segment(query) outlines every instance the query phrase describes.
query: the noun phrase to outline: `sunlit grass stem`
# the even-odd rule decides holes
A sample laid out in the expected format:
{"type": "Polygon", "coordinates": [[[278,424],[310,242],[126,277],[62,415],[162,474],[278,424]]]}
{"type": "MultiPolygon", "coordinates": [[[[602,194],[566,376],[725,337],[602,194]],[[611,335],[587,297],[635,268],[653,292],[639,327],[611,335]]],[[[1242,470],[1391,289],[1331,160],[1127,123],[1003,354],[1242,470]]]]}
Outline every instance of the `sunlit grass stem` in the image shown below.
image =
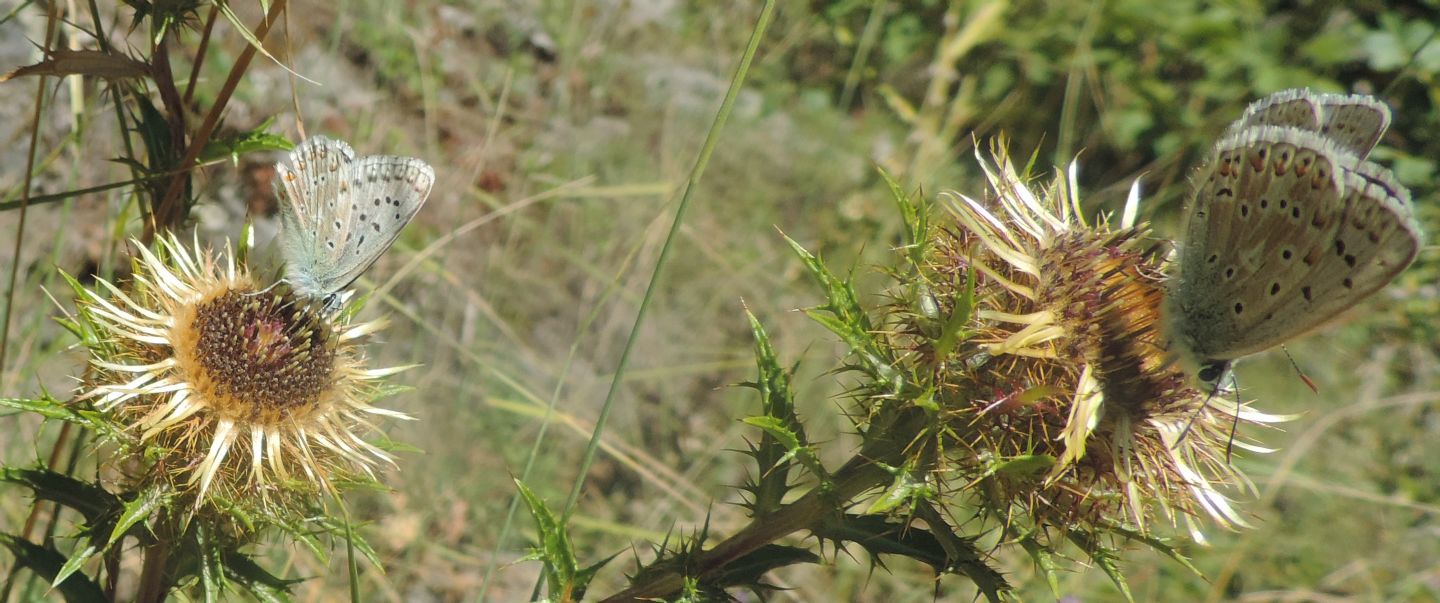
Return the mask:
{"type": "Polygon", "coordinates": [[[695,190],[703,175],[712,153],[718,143],[719,136],[736,101],[761,40],[771,20],[775,7],[775,0],[767,0],[758,18],[747,46],[716,116],[709,129],[698,156],[685,183],[680,201],[646,289],[637,311],[636,317],[620,356],[605,399],[596,421],[593,434],[587,446],[574,484],[562,512],[567,518],[573,511],[600,443],[604,429],[629,363],[630,355],[638,339],[647,311],[654,296],[695,190]]]}

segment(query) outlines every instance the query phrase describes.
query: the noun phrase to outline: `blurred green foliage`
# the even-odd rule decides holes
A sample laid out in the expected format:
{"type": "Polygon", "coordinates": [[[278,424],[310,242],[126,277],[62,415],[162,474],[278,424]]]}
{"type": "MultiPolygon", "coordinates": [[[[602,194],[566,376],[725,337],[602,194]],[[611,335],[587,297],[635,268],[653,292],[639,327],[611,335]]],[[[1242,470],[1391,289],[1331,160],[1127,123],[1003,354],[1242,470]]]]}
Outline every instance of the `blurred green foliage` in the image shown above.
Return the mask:
{"type": "MultiPolygon", "coordinates": [[[[957,66],[962,78],[974,80],[980,120],[973,126],[978,137],[1003,130],[1022,148],[1038,147],[1063,163],[1073,152],[1083,150],[1082,184],[1108,185],[1159,165],[1168,184],[1207,153],[1215,135],[1252,100],[1281,89],[1299,87],[1328,91],[1377,93],[1393,104],[1395,119],[1384,156],[1421,200],[1434,197],[1435,158],[1440,157],[1440,40],[1436,40],[1440,3],[1433,0],[1404,4],[1374,1],[1235,2],[1126,0],[1078,2],[1019,0],[1009,3],[998,28],[983,33],[985,40],[957,66]],[[1074,132],[1064,132],[1059,117],[1073,111],[1074,132]],[[1073,140],[1069,150],[1056,148],[1061,140],[1073,140]]],[[[862,89],[894,88],[910,99],[918,99],[928,81],[949,3],[939,1],[842,0],[811,3],[821,23],[799,51],[788,56],[790,74],[838,95],[867,23],[876,17],[884,22],[876,49],[862,72],[862,89]]],[[[963,19],[990,1],[970,0],[958,13],[963,19]]],[[[878,106],[874,97],[860,94],[853,111],[878,106]]]]}

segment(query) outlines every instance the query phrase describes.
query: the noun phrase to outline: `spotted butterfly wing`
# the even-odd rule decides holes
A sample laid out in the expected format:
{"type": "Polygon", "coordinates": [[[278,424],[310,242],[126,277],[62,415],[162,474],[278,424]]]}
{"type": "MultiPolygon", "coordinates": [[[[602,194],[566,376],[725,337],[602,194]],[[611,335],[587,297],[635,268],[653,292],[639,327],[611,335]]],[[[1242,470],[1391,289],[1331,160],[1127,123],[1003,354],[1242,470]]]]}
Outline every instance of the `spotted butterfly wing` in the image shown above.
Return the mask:
{"type": "Polygon", "coordinates": [[[1305,89],[1292,89],[1275,93],[1250,105],[1242,117],[1230,127],[1226,137],[1233,136],[1251,128],[1264,125],[1285,126],[1316,132],[1359,159],[1364,159],[1379,141],[1389,126],[1391,119],[1390,109],[1374,97],[1358,94],[1343,94],[1314,93],[1305,89]]]}
{"type": "Polygon", "coordinates": [[[1254,126],[1223,138],[1198,180],[1179,261],[1179,280],[1169,299],[1173,327],[1180,341],[1203,361],[1227,360],[1264,350],[1319,326],[1387,284],[1416,258],[1421,235],[1412,215],[1408,193],[1387,171],[1350,153],[1349,144],[1298,127],[1254,126]]]}
{"type": "Polygon", "coordinates": [[[326,298],[344,289],[380,257],[426,200],[435,180],[432,168],[419,159],[389,156],[357,156],[345,142],[318,136],[303,141],[290,155],[288,164],[276,164],[277,176],[282,186],[277,189],[282,223],[281,250],[286,262],[286,278],[296,292],[311,298],[326,298]]]}

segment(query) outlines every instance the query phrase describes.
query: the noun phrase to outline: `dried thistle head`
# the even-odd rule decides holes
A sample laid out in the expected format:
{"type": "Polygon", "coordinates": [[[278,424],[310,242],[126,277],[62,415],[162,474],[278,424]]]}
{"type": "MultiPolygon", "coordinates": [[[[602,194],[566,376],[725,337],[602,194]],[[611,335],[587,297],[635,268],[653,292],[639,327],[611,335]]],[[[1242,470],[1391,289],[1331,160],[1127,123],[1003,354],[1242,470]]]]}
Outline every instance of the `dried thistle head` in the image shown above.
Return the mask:
{"type": "Polygon", "coordinates": [[[1165,289],[1166,245],[1150,238],[1145,226],[1084,221],[1072,172],[1037,190],[1018,173],[1001,150],[992,163],[981,160],[991,192],[983,201],[959,194],[948,197],[955,224],[937,230],[920,271],[943,313],[968,317],[960,343],[940,346],[921,326],[899,319],[897,347],[907,347],[929,370],[927,377],[942,425],[935,431],[945,474],[958,476],[985,507],[1011,525],[1018,520],[1034,528],[1144,531],[1156,516],[1187,523],[1194,538],[1204,540],[1194,517],[1205,515],[1226,528],[1245,525],[1222,491],[1250,484],[1228,461],[1234,425],[1281,420],[1196,387],[1170,351],[1160,316],[1165,289]]]}
{"type": "Polygon", "coordinates": [[[346,316],[334,316],[280,288],[259,289],[249,272],[228,253],[220,257],[162,236],[155,252],[140,246],[129,293],[102,279],[95,290],[80,288],[79,318],[97,334],[89,343],[92,368],[82,386],[81,400],[89,400],[115,424],[122,453],[136,486],[162,485],[199,507],[214,497],[260,506],[297,497],[308,500],[332,491],[336,481],[372,476],[375,466],[392,462],[389,454],[362,437],[376,429],[369,420],[379,416],[406,418],[403,414],[370,405],[380,391],[379,379],[398,369],[365,369],[359,339],[381,328],[380,322],[351,324],[346,316]]]}

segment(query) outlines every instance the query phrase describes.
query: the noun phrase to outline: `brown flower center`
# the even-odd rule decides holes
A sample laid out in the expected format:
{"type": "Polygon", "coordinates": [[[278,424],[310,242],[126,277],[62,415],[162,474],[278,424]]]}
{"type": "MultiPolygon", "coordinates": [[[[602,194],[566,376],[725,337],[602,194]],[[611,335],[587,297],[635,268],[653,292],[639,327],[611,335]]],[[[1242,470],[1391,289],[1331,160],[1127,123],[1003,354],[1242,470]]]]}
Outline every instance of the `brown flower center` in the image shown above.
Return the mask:
{"type": "Polygon", "coordinates": [[[269,422],[285,418],[300,410],[313,407],[332,385],[335,365],[335,339],[328,323],[307,305],[288,295],[282,296],[266,292],[258,294],[232,290],[196,306],[192,327],[197,337],[194,357],[210,387],[205,392],[217,410],[238,419],[260,422],[269,422]]]}

